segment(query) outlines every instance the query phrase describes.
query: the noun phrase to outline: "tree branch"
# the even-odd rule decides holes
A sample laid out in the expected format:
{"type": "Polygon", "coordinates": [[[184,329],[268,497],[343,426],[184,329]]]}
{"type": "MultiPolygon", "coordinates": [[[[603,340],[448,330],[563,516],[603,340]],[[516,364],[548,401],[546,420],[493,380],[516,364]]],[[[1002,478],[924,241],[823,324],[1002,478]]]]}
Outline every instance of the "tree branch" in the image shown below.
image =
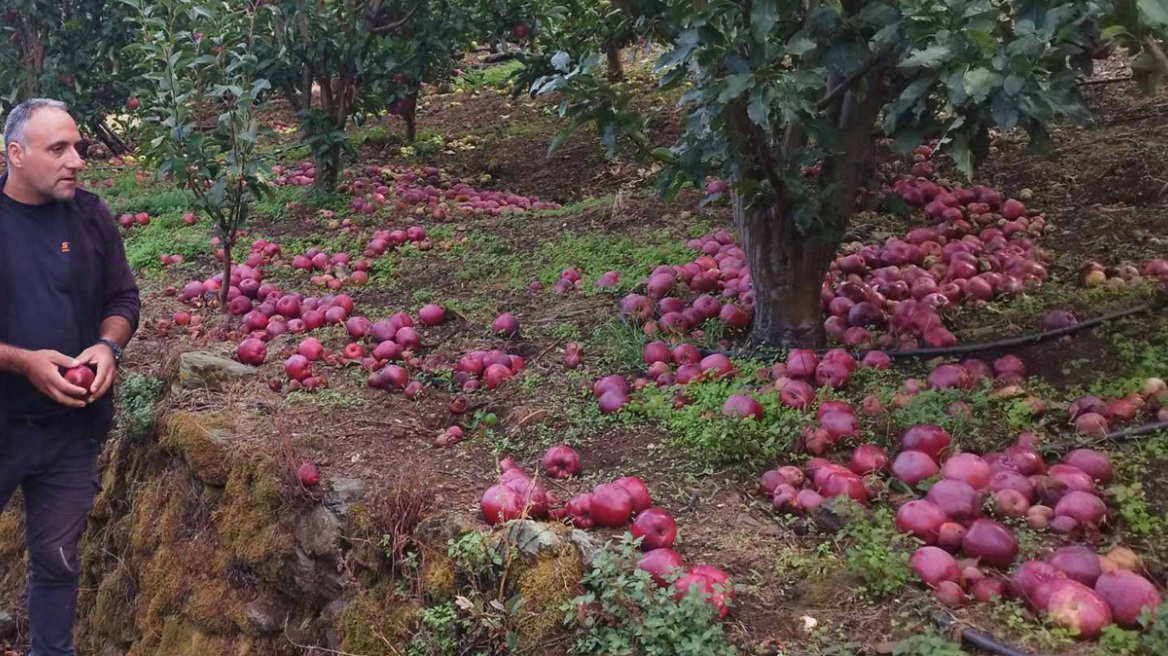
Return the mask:
{"type": "Polygon", "coordinates": [[[414,2],[404,17],[397,21],[371,29],[371,32],[376,33],[381,33],[395,30],[397,29],[409,21],[422,3],[420,2],[414,2]]]}
{"type": "Polygon", "coordinates": [[[832,88],[824,98],[816,104],[816,108],[821,110],[828,107],[855,83],[869,72],[884,59],[892,53],[895,48],[894,43],[888,43],[883,46],[862,66],[851,73],[839,84],[832,88]]]}

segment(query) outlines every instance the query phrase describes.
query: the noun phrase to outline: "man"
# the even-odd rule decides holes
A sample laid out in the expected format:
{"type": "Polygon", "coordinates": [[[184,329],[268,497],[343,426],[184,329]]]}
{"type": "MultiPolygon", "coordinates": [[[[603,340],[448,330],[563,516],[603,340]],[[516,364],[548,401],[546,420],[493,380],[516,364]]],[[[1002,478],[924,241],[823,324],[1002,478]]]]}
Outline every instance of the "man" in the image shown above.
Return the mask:
{"type": "Polygon", "coordinates": [[[25,508],[26,542],[30,566],[28,600],[32,656],[74,655],[72,631],[80,574],[78,543],[99,484],[96,467],[97,454],[113,418],[112,386],[121,354],[136,329],[141,303],[112,214],[96,195],[77,188],[77,177],[84,164],[76,149],[81,137],[63,102],[35,98],[20,104],[8,115],[3,132],[8,170],[0,179],[0,477],[0,512],[18,487],[22,490],[25,508]],[[88,390],[68,383],[61,371],[79,365],[91,366],[97,375],[88,390]]]}

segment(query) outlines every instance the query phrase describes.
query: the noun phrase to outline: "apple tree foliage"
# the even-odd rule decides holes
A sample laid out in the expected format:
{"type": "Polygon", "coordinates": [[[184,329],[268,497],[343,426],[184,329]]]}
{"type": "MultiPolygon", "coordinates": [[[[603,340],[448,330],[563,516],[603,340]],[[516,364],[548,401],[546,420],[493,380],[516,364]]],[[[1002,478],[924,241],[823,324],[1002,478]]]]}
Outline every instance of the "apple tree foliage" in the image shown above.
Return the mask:
{"type": "Polygon", "coordinates": [[[238,230],[246,224],[252,202],[271,193],[265,178],[265,162],[257,147],[257,139],[264,128],[259,115],[263,108],[262,95],[271,87],[268,79],[259,76],[261,64],[254,51],[257,31],[257,7],[241,11],[237,3],[223,2],[202,5],[191,0],[121,0],[135,10],[132,19],[140,29],[140,39],[130,48],[143,87],[139,89],[142,149],[147,161],[157,167],[158,176],[170,176],[193,193],[197,208],[213,219],[223,243],[224,282],[220,297],[222,308],[226,311],[233,248],[238,230]]]}
{"type": "Polygon", "coordinates": [[[1123,47],[1134,56],[1131,65],[1134,78],[1145,93],[1153,93],[1168,77],[1168,57],[1165,53],[1165,44],[1168,40],[1168,0],[1112,0],[1102,22],[1102,39],[1106,44],[1123,47]]]}
{"type": "Polygon", "coordinates": [[[645,139],[647,119],[634,106],[635,95],[602,82],[597,71],[604,43],[588,43],[549,56],[553,71],[532,81],[533,94],[560,92],[559,110],[570,128],[588,122],[595,124],[611,154],[625,138],[666,165],[658,183],[667,197],[692,184],[703,188],[710,177],[725,179],[739,237],[747,257],[755,296],[752,341],[775,346],[821,346],[825,340],[819,302],[822,281],[848,225],[860,186],[871,177],[876,141],[887,138],[897,152],[904,152],[935,138],[960,171],[971,176],[975,162],[988,148],[988,129],[1025,129],[1037,149],[1049,147],[1048,125],[1060,118],[1080,119],[1087,115],[1076,82],[1090,64],[1101,9],[1093,0],[704,0],[673,0],[659,20],[670,23],[662,31],[676,35],[654,66],[662,88],[676,90],[686,111],[683,134],[671,148],[650,149],[645,139]]]}
{"type": "Polygon", "coordinates": [[[335,187],[341,164],[341,152],[352,151],[345,134],[346,125],[387,110],[406,116],[411,133],[418,92],[422,83],[440,81],[448,75],[465,39],[466,25],[462,6],[449,0],[262,0],[263,29],[258,32],[257,52],[264,63],[262,72],[291,104],[297,115],[305,144],[311,148],[316,165],[318,187],[329,190],[335,187]]]}
{"type": "Polygon", "coordinates": [[[97,0],[7,0],[0,4],[0,106],[5,113],[21,101],[34,97],[51,97],[66,103],[86,134],[105,143],[115,155],[126,151],[126,144],[105,119],[119,113],[130,94],[134,73],[123,55],[123,49],[135,39],[134,30],[124,22],[130,9],[122,3],[97,0]]]}

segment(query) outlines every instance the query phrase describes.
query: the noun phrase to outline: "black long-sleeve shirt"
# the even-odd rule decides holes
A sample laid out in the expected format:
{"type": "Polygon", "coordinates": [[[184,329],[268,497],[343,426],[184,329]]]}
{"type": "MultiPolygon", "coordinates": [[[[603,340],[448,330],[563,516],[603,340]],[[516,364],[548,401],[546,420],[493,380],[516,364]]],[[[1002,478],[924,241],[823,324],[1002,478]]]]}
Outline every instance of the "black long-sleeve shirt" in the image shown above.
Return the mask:
{"type": "MultiPolygon", "coordinates": [[[[72,201],[32,206],[0,195],[0,342],[23,349],[54,349],[72,357],[98,341],[101,322],[110,316],[124,317],[135,332],[141,311],[138,288],[128,264],[114,217],[95,194],[78,189],[72,201]]],[[[71,411],[44,396],[19,375],[0,373],[0,419],[54,415],[71,411]]],[[[94,429],[104,434],[114,413],[111,393],[79,412],[90,415],[94,429]]],[[[0,175],[0,190],[7,178],[0,175]]]]}

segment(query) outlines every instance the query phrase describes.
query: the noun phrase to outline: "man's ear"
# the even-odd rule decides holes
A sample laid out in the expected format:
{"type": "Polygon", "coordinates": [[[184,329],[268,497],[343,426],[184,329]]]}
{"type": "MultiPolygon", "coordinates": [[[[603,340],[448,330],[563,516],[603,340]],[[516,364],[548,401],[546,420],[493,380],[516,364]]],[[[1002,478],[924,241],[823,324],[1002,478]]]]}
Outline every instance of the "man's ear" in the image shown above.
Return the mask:
{"type": "Polygon", "coordinates": [[[23,156],[23,149],[19,143],[13,143],[11,144],[6,144],[6,151],[8,158],[9,167],[21,168],[23,156]]]}

